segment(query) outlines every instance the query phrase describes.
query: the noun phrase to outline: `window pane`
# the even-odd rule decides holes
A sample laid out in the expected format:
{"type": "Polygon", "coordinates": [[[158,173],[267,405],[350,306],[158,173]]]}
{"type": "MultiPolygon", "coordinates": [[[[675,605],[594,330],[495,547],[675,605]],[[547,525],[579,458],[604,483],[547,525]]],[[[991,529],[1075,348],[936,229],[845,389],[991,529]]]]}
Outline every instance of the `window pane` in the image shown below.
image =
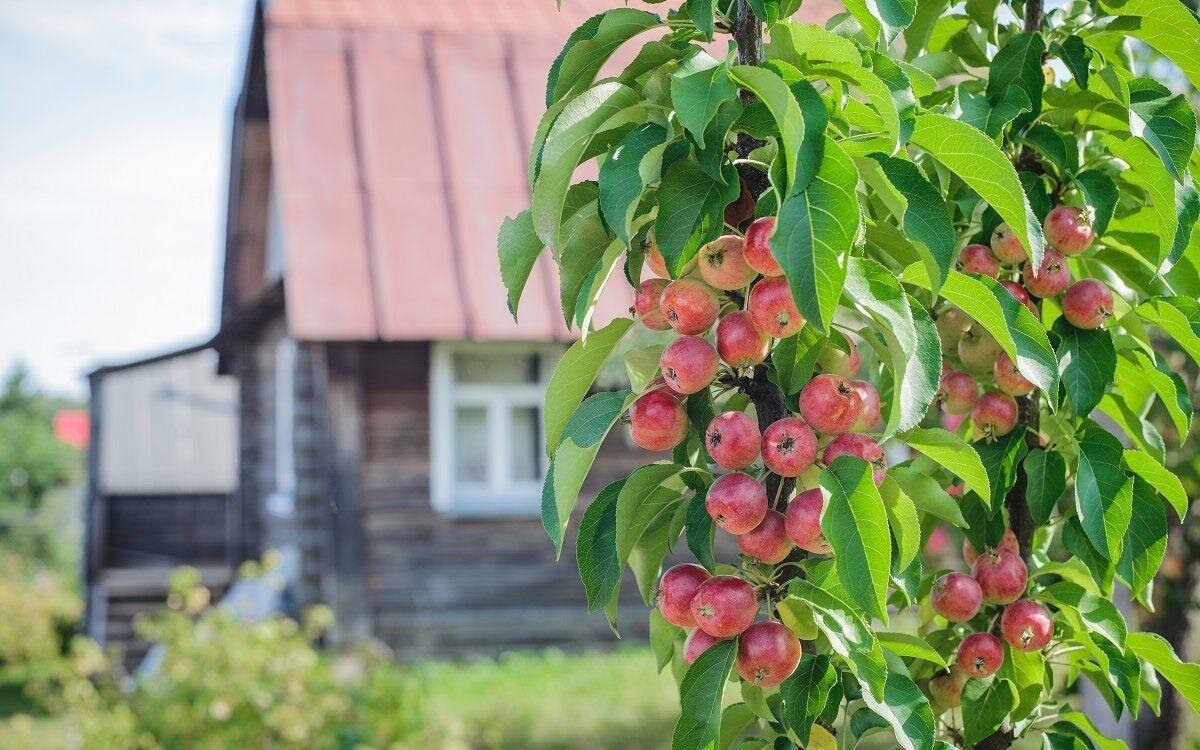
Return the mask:
{"type": "Polygon", "coordinates": [[[457,482],[482,483],[487,480],[487,413],[485,407],[473,406],[461,406],[456,408],[455,425],[455,478],[457,482]]]}
{"type": "Polygon", "coordinates": [[[537,383],[539,374],[539,358],[536,353],[512,351],[483,351],[481,352],[459,352],[454,355],[455,381],[461,384],[475,384],[498,383],[514,384],[537,383]]]}
{"type": "Polygon", "coordinates": [[[539,426],[540,422],[539,409],[535,407],[518,407],[513,409],[511,418],[512,432],[511,467],[513,480],[518,482],[537,481],[541,478],[540,465],[540,443],[539,426]]]}

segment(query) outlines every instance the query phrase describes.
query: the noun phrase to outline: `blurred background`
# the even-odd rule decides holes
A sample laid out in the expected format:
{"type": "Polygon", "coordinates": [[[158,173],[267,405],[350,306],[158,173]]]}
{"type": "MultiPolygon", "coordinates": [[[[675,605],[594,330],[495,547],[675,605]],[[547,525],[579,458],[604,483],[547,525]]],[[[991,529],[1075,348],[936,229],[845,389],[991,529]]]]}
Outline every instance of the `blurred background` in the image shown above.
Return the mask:
{"type": "MultiPolygon", "coordinates": [[[[621,641],[586,604],[573,559],[556,563],[538,517],[544,461],[540,403],[545,382],[572,335],[561,322],[556,281],[549,265],[534,270],[516,325],[508,315],[494,257],[498,223],[528,202],[524,160],[543,106],[545,72],[572,28],[613,3],[601,0],[500,0],[442,5],[414,0],[0,0],[0,259],[0,627],[0,748],[389,748],[658,748],[667,746],[678,705],[674,683],[644,647],[646,610],[632,584],[622,599],[621,641]]],[[[1142,619],[1195,661],[1190,628],[1200,561],[1200,529],[1174,529],[1155,614],[1142,619]]],[[[1185,747],[1187,710],[1167,696],[1163,716],[1112,728],[1142,748],[1185,747]]],[[[613,434],[600,452],[592,491],[637,464],[624,436],[613,434]]],[[[1171,456],[1190,493],[1200,488],[1200,460],[1193,452],[1171,456]]],[[[602,303],[602,319],[624,311],[628,290],[617,288],[602,303]]],[[[838,8],[820,0],[800,13],[821,22],[838,8]]],[[[597,387],[616,386],[624,376],[617,365],[597,387]]]]}

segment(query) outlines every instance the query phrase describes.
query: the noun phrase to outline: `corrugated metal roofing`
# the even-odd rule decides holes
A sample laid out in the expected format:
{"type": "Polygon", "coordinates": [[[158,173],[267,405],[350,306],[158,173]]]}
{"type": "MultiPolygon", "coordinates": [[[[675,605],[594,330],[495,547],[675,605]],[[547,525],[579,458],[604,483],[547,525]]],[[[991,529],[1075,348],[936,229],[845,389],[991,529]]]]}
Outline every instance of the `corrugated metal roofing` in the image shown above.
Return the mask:
{"type": "MultiPolygon", "coordinates": [[[[495,238],[502,218],[519,212],[529,202],[523,163],[543,107],[545,74],[567,34],[590,15],[613,6],[612,0],[564,0],[560,13],[552,0],[507,0],[492,2],[431,3],[426,0],[274,0],[268,10],[266,48],[275,188],[284,236],[287,314],[293,336],[304,340],[423,339],[544,340],[571,338],[559,311],[556,274],[547,256],[542,258],[526,286],[518,327],[509,317],[497,268],[495,238]]],[[[604,322],[628,307],[630,293],[624,281],[615,278],[596,318],[604,322]]],[[[635,40],[624,53],[631,57],[639,45],[635,40]]]]}

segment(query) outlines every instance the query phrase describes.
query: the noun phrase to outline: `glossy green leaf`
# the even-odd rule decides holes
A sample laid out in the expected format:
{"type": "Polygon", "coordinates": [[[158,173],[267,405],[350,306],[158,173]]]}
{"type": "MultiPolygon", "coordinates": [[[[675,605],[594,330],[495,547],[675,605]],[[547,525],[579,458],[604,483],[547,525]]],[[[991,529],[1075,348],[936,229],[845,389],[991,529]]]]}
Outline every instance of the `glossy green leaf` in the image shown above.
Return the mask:
{"type": "Polygon", "coordinates": [[[887,623],[886,600],[891,567],[891,541],[884,503],[873,480],[871,465],[862,459],[850,456],[840,456],[820,472],[820,485],[827,497],[820,524],[833,550],[839,579],[854,602],[870,615],[887,623]]]}
{"type": "Polygon", "coordinates": [[[1058,502],[1067,490],[1066,463],[1061,453],[1034,448],[1030,451],[1024,460],[1023,467],[1028,480],[1027,501],[1034,520],[1039,524],[1047,523],[1058,502]]]}
{"type": "Polygon", "coordinates": [[[967,746],[972,746],[994,732],[1019,702],[1019,696],[1015,685],[1010,680],[994,677],[986,680],[972,679],[967,681],[962,694],[963,738],[967,746]]]}
{"type": "Polygon", "coordinates": [[[1021,114],[1032,110],[1028,97],[1021,88],[1009,88],[1004,91],[1000,99],[994,103],[990,101],[984,95],[971,93],[960,87],[957,92],[961,109],[961,121],[983,132],[990,138],[994,139],[998,138],[1006,126],[1021,114]]]}
{"type": "Polygon", "coordinates": [[[618,562],[624,566],[634,548],[644,535],[657,527],[664,525],[674,516],[683,500],[682,493],[663,483],[677,476],[683,467],[676,464],[664,463],[648,465],[637,469],[629,475],[619,493],[615,513],[615,543],[618,562]]]}
{"type": "Polygon", "coordinates": [[[880,631],[876,635],[882,647],[899,656],[918,659],[929,662],[941,668],[945,668],[947,663],[944,657],[926,641],[919,637],[905,633],[880,631]]]}
{"type": "Polygon", "coordinates": [[[659,208],[655,223],[655,238],[669,270],[675,277],[694,258],[704,244],[720,236],[723,230],[723,212],[725,207],[739,196],[739,183],[732,165],[726,165],[726,182],[715,180],[696,162],[690,159],[680,159],[665,170],[658,191],[659,208]]]}
{"type": "Polygon", "coordinates": [[[1087,90],[1090,76],[1090,62],[1094,56],[1094,51],[1088,47],[1080,36],[1072,34],[1061,42],[1055,41],[1050,46],[1050,51],[1059,57],[1081,89],[1087,90]]]}
{"type": "Polygon", "coordinates": [[[720,731],[722,700],[725,683],[732,668],[737,648],[737,639],[718,642],[701,654],[687,670],[680,685],[681,715],[675,727],[672,742],[672,750],[694,750],[705,747],[716,740],[720,731]]]}
{"type": "Polygon", "coordinates": [[[572,345],[559,361],[547,386],[543,422],[546,439],[547,454],[553,456],[568,421],[595,381],[601,366],[634,323],[631,319],[617,318],[603,328],[592,332],[572,345]]]}
{"type": "Polygon", "coordinates": [[[1145,301],[1134,309],[1146,323],[1159,327],[1174,339],[1188,354],[1194,362],[1200,364],[1200,304],[1195,300],[1182,297],[1161,297],[1145,301]]]}
{"type": "Polygon", "coordinates": [[[979,494],[988,505],[992,504],[991,485],[986,468],[974,447],[956,434],[940,428],[915,428],[901,435],[902,441],[912,449],[921,453],[940,465],[962,480],[966,488],[979,494]]]}
{"type": "Polygon", "coordinates": [[[1156,633],[1129,633],[1128,640],[1129,648],[1140,658],[1150,663],[1158,673],[1168,681],[1188,703],[1193,711],[1200,712],[1200,665],[1182,661],[1175,652],[1170,643],[1156,633]]]}
{"type": "Polygon", "coordinates": [[[1045,44],[1042,34],[1025,32],[1010,37],[991,62],[986,92],[989,99],[994,102],[999,101],[1006,91],[1011,88],[1017,88],[1023,91],[1036,112],[1040,110],[1045,79],[1042,69],[1042,58],[1045,51],[1045,44]]]}
{"type": "Polygon", "coordinates": [[[1068,609],[1078,614],[1088,632],[1102,637],[1118,649],[1124,651],[1127,637],[1127,626],[1121,614],[1110,600],[1102,596],[1086,591],[1083,587],[1068,581],[1060,581],[1044,589],[1039,596],[1060,609],[1068,609]]]}
{"type": "Polygon", "coordinates": [[[879,153],[870,155],[899,194],[903,203],[901,220],[905,233],[922,251],[922,258],[926,265],[928,277],[934,281],[932,291],[936,293],[941,286],[954,262],[956,239],[945,201],[934,186],[913,162],[879,153]]]}
{"type": "Polygon", "coordinates": [[[713,548],[714,542],[714,523],[710,515],[707,511],[705,503],[706,492],[697,492],[689,503],[686,520],[686,541],[688,548],[700,563],[711,573],[715,571],[716,565],[713,548]]]}
{"type": "Polygon", "coordinates": [[[587,509],[580,522],[576,548],[577,563],[580,576],[585,588],[589,612],[608,606],[617,596],[621,578],[621,566],[617,559],[615,542],[616,534],[616,500],[626,480],[622,479],[605,486],[587,509]]]}
{"type": "Polygon", "coordinates": [[[714,58],[702,50],[698,49],[677,66],[671,77],[671,98],[680,124],[691,133],[695,140],[702,142],[705,128],[715,115],[722,102],[737,97],[737,86],[731,78],[728,64],[714,58]]]}
{"type": "Polygon", "coordinates": [[[534,229],[532,215],[529,209],[521,212],[514,218],[505,218],[501,226],[497,243],[501,277],[507,293],[507,303],[510,314],[516,322],[519,302],[525,285],[538,257],[545,246],[534,229]]]}
{"type": "Polygon", "coordinates": [[[1057,352],[1062,384],[1073,413],[1078,417],[1089,416],[1114,380],[1116,368],[1116,354],[1111,333],[1104,329],[1089,330],[1075,327],[1062,318],[1058,318],[1052,329],[1059,339],[1057,352]]]}
{"type": "Polygon", "coordinates": [[[1044,248],[1044,241],[1039,223],[1034,215],[1012,164],[991,139],[971,126],[940,114],[926,113],[917,117],[912,143],[928,152],[948,169],[956,174],[974,190],[1011,226],[1030,253],[1034,263],[1040,265],[1044,248]]]}
{"type": "Polygon", "coordinates": [[[657,15],[638,9],[617,7],[591,17],[571,34],[564,47],[551,66],[547,79],[546,96],[546,106],[550,107],[557,101],[574,95],[589,87],[604,64],[620,46],[638,34],[660,25],[661,21],[657,15]]]}
{"type": "Polygon", "coordinates": [[[1144,352],[1139,350],[1120,352],[1117,364],[1117,375],[1118,383],[1127,382],[1149,385],[1167,411],[1181,440],[1189,433],[1194,409],[1187,387],[1180,376],[1156,353],[1153,360],[1144,352]]]}
{"type": "Polygon", "coordinates": [[[895,570],[904,570],[912,563],[920,549],[921,535],[920,522],[914,502],[890,476],[885,478],[879,489],[895,543],[895,556],[892,563],[895,570]]]}
{"type": "Polygon", "coordinates": [[[561,223],[566,194],[572,176],[596,133],[615,119],[629,116],[622,113],[638,104],[642,97],[632,88],[613,80],[601,83],[571,99],[550,125],[540,155],[539,166],[531,195],[531,214],[537,235],[545,245],[561,250],[564,242],[561,223]]]}
{"type": "Polygon", "coordinates": [[[794,673],[780,685],[780,694],[783,700],[783,716],[785,725],[804,743],[808,743],[813,724],[825,708],[838,677],[828,655],[804,653],[794,673]]]}
{"type": "Polygon", "coordinates": [[[882,701],[876,700],[870,692],[864,692],[862,698],[867,707],[887,721],[893,731],[896,742],[905,750],[934,750],[935,717],[927,699],[908,674],[895,671],[888,672],[882,701]]]}
{"type": "Polygon", "coordinates": [[[1130,110],[1130,123],[1133,134],[1142,137],[1161,159],[1165,167],[1177,181],[1182,180],[1187,170],[1187,164],[1195,146],[1196,116],[1183,94],[1167,99],[1132,104],[1130,110]]]}
{"type": "Polygon", "coordinates": [[[669,664],[675,653],[677,643],[681,641],[684,633],[683,629],[668,622],[657,609],[652,609],[649,616],[649,635],[651,649],[655,657],[658,671],[661,672],[663,668],[669,664]]]}
{"type": "Polygon", "coordinates": [[[658,180],[662,154],[668,138],[668,130],[655,123],[646,123],[628,133],[599,169],[599,209],[605,220],[625,245],[630,245],[631,225],[638,202],[646,186],[658,180]]]}
{"type": "Polygon", "coordinates": [[[1098,170],[1086,170],[1076,175],[1074,183],[1082,190],[1087,205],[1095,214],[1093,228],[1097,236],[1104,235],[1115,210],[1119,195],[1119,191],[1116,184],[1110,176],[1098,170]]]}
{"type": "Polygon", "coordinates": [[[1084,530],[1094,547],[1112,561],[1119,559],[1122,541],[1129,525],[1132,500],[1132,482],[1121,469],[1123,449],[1116,437],[1091,420],[1086,420],[1077,433],[1080,455],[1075,487],[1076,508],[1084,530]]]}
{"type": "Polygon", "coordinates": [[[1102,136],[1102,141],[1112,154],[1127,163],[1129,168],[1120,175],[1124,181],[1131,182],[1146,190],[1150,199],[1149,207],[1156,219],[1152,229],[1158,239],[1158,253],[1147,259],[1155,266],[1175,255],[1178,245],[1186,245],[1187,237],[1180,237],[1180,215],[1177,210],[1176,183],[1158,156],[1145,141],[1134,137],[1121,138],[1115,135],[1102,136]]]}
{"type": "Polygon", "coordinates": [[[957,500],[945,492],[941,486],[931,477],[907,467],[892,467],[888,472],[888,476],[899,484],[904,491],[913,501],[918,511],[931,515],[963,529],[968,526],[957,500]]]}
{"type": "Polygon", "coordinates": [[[941,345],[932,321],[923,307],[911,300],[894,275],[878,262],[869,259],[850,257],[844,288],[845,295],[872,323],[875,329],[887,343],[895,391],[882,432],[885,438],[896,432],[910,429],[921,421],[936,397],[941,371],[941,345]]]}
{"type": "Polygon", "coordinates": [[[833,651],[846,661],[862,685],[878,699],[882,701],[888,672],[887,665],[881,649],[870,628],[859,613],[861,609],[847,603],[805,579],[796,578],[789,585],[790,594],[806,603],[811,610],[817,626],[829,641],[833,651]]]}
{"type": "Polygon", "coordinates": [[[1153,611],[1153,604],[1150,594],[1150,586],[1158,572],[1166,551],[1168,527],[1165,509],[1150,484],[1139,477],[1134,480],[1131,520],[1121,556],[1117,564],[1117,572],[1128,585],[1136,598],[1153,611]]]}
{"type": "Polygon", "coordinates": [[[787,198],[780,208],[775,231],[771,239],[772,252],[784,270],[797,305],[806,320],[818,330],[824,333],[832,320],[845,280],[847,256],[858,234],[860,214],[855,192],[858,176],[853,164],[834,140],[828,139],[825,146],[825,157],[815,177],[806,189],[787,198]]]}
{"type": "Polygon", "coordinates": [[[1151,486],[1169,502],[1181,521],[1186,517],[1190,501],[1186,491],[1178,475],[1164,467],[1162,463],[1148,453],[1140,450],[1126,449],[1123,454],[1124,466],[1151,486]]]}

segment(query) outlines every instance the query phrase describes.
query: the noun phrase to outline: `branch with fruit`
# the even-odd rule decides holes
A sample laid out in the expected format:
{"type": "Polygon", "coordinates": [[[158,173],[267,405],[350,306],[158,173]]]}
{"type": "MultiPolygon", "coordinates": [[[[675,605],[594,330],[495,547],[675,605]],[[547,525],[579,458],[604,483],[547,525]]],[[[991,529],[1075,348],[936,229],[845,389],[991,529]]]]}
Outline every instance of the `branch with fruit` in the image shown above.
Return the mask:
{"type": "Polygon", "coordinates": [[[1041,16],[1039,8],[956,8],[902,2],[853,3],[823,26],[794,22],[792,0],[688,0],[664,16],[622,6],[593,17],[571,36],[548,75],[546,104],[529,163],[531,206],[501,227],[498,258],[513,315],[536,259],[548,251],[557,265],[564,319],[582,331],[551,377],[544,412],[549,467],[543,490],[542,522],[559,552],[576,522],[575,553],[588,606],[616,625],[620,585],[628,570],[649,605],[651,649],[680,681],[681,708],[673,748],[846,747],[867,734],[886,733],[906,750],[953,747],[1002,748],[1031,734],[1056,747],[1114,747],[1068,697],[1080,679],[1093,683],[1117,715],[1156,707],[1163,677],[1198,707],[1200,666],[1183,662],[1160,638],[1133,631],[1111,601],[1118,580],[1147,608],[1165,547],[1169,507],[1182,521],[1191,503],[1164,462],[1166,440],[1185,441],[1194,411],[1187,388],[1155,348],[1164,335],[1200,361],[1200,195],[1194,186],[1196,118],[1185,98],[1141,73],[1110,41],[1126,35],[1143,40],[1198,78],[1200,23],[1175,0],[1074,2],[1041,16]],[[606,435],[621,423],[655,459],[606,487],[578,514],[579,491],[606,435]],[[632,315],[597,326],[595,305],[607,288],[628,285],[632,315]],[[590,392],[603,362],[619,355],[626,362],[629,390],[590,392]],[[614,50],[638,37],[643,46],[623,69],[604,68],[614,50]],[[1146,416],[1151,408],[1168,414],[1175,434],[1160,435],[1146,416]],[[717,58],[704,43],[726,30],[737,42],[717,58]],[[580,163],[596,162],[598,179],[572,182],[580,163]],[[697,562],[663,567],[684,545],[697,562]],[[736,541],[736,559],[722,559],[726,536],[736,541]],[[963,536],[961,561],[945,542],[963,536]]]}

